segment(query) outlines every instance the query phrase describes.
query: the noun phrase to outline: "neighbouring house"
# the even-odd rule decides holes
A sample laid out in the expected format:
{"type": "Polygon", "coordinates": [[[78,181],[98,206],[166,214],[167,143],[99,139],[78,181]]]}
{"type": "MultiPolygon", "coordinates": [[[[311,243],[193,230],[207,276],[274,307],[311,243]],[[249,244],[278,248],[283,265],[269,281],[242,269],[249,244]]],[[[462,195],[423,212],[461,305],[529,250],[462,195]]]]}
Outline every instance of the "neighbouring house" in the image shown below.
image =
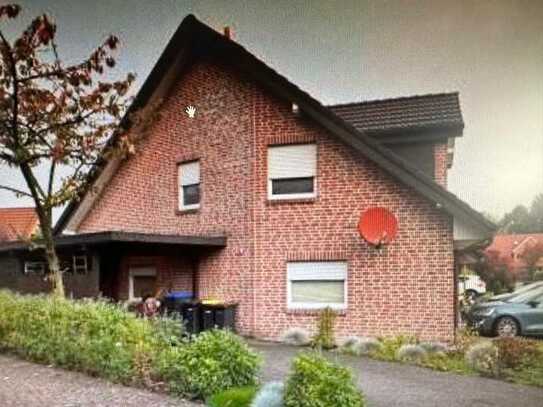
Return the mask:
{"type": "MultiPolygon", "coordinates": [[[[50,290],[50,285],[45,277],[47,265],[42,252],[38,249],[28,250],[30,240],[39,233],[39,221],[37,213],[33,207],[24,207],[20,208],[0,208],[0,287],[6,287],[24,293],[42,293],[50,290]]],[[[78,297],[95,296],[98,292],[98,287],[95,283],[95,277],[92,272],[91,265],[91,258],[87,256],[88,252],[72,245],[69,249],[59,248],[59,255],[62,267],[65,272],[65,283],[69,293],[78,297]]]]}
{"type": "MultiPolygon", "coordinates": [[[[69,277],[86,276],[85,296],[91,291],[120,300],[138,299],[145,291],[162,289],[191,290],[196,297],[237,303],[237,328],[240,333],[266,339],[277,339],[288,327],[302,327],[314,331],[319,308],[330,306],[338,311],[336,326],[338,336],[412,334],[443,341],[452,340],[456,321],[456,282],[455,249],[463,250],[492,236],[494,225],[446,189],[448,168],[453,164],[454,139],[461,136],[464,127],[457,93],[436,94],[332,106],[324,106],[228,37],[189,16],[184,19],[136,97],[134,109],[161,100],[159,117],[138,147],[138,154],[126,160],[110,159],[89,175],[89,192],[68,206],[56,225],[57,247],[67,253],[78,253],[87,259],[80,272],[73,267],[69,277]],[[386,207],[398,220],[397,239],[379,250],[362,239],[356,228],[361,212],[374,207],[386,207]]],[[[23,244],[0,245],[0,251],[21,255],[25,249],[23,244]]]]}
{"type": "Polygon", "coordinates": [[[29,239],[38,229],[39,222],[37,214],[33,207],[15,207],[13,208],[0,208],[0,242],[6,242],[15,241],[23,239],[29,239]]]}
{"type": "Polygon", "coordinates": [[[537,247],[541,247],[541,258],[533,264],[535,269],[543,269],[543,233],[536,233],[532,234],[497,234],[494,238],[492,242],[485,250],[487,254],[492,252],[496,253],[506,266],[509,273],[513,275],[515,281],[524,281],[528,279],[529,275],[529,264],[526,263],[525,254],[531,249],[537,247]]]}

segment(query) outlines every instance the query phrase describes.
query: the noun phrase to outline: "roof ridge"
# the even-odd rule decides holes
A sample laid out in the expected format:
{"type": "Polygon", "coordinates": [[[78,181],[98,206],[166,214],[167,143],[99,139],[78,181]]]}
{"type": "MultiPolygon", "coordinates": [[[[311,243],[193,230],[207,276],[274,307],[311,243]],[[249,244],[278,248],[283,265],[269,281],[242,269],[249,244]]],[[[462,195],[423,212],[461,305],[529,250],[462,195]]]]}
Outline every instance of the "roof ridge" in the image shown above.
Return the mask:
{"type": "MultiPolygon", "coordinates": [[[[482,229],[489,232],[494,230],[495,226],[467,204],[428,177],[421,173],[418,169],[375,141],[363,131],[359,131],[355,126],[343,119],[330,108],[326,106],[247,50],[244,46],[225,37],[212,28],[196,19],[193,15],[189,15],[183,21],[171,39],[134,100],[132,106],[146,103],[153,86],[162,80],[166,69],[164,65],[169,65],[181,46],[186,44],[188,56],[199,57],[201,53],[214,53],[221,57],[230,57],[233,52],[236,58],[228,60],[240,71],[278,96],[297,104],[306,114],[333,134],[341,141],[350,146],[388,173],[398,181],[412,188],[431,201],[444,207],[451,214],[474,221],[482,229]]],[[[61,232],[69,221],[74,211],[78,209],[78,203],[74,200],[66,208],[55,226],[55,233],[61,232]]],[[[94,182],[100,174],[102,165],[89,173],[89,182],[94,182]]],[[[429,95],[422,95],[392,99],[397,100],[429,97],[429,95]]],[[[458,92],[454,93],[439,93],[432,96],[455,95],[458,101],[458,92]]],[[[81,197],[80,202],[85,198],[81,197]]]]}
{"type": "Polygon", "coordinates": [[[390,98],[374,99],[342,103],[325,105],[325,107],[329,108],[333,108],[346,106],[363,105],[377,104],[387,102],[409,100],[418,99],[422,99],[434,97],[445,96],[456,96],[458,99],[459,91],[453,91],[451,92],[430,93],[426,94],[419,94],[408,96],[403,96],[390,98]]]}

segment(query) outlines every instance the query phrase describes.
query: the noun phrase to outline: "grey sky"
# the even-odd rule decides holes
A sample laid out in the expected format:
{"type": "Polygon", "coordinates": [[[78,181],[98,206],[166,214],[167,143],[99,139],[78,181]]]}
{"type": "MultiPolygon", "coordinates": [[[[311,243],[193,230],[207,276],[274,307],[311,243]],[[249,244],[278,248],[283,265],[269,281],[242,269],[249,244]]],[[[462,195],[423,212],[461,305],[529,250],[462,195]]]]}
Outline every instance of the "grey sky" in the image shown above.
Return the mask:
{"type": "MultiPolygon", "coordinates": [[[[139,0],[77,1],[35,0],[23,2],[25,22],[37,13],[46,11],[54,16],[59,26],[59,49],[66,59],[75,61],[84,56],[109,33],[118,33],[123,42],[117,71],[137,73],[139,87],[183,17],[190,12],[218,30],[225,25],[233,26],[235,39],[298,85],[326,104],[459,90],[466,127],[463,138],[457,140],[454,165],[449,174],[449,189],[476,208],[499,216],[519,204],[529,205],[536,193],[543,192],[543,2],[535,0],[455,1],[381,1],[225,1],[139,0]]],[[[0,191],[0,206],[16,206],[28,203],[0,191]]],[[[12,171],[0,167],[0,180],[20,185],[21,179],[12,171]]],[[[23,27],[9,26],[10,31],[23,27]]]]}

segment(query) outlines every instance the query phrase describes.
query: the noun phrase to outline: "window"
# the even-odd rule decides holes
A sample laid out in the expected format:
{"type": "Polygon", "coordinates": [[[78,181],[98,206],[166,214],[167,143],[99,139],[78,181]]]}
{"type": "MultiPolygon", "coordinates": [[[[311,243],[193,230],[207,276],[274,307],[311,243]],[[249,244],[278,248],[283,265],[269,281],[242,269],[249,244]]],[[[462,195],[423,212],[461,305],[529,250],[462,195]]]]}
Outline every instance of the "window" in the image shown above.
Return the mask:
{"type": "Polygon", "coordinates": [[[198,160],[181,164],[178,167],[179,193],[179,209],[184,210],[195,209],[199,208],[200,200],[200,165],[198,160]]]}
{"type": "Polygon", "coordinates": [[[27,274],[45,274],[46,266],[45,262],[37,261],[25,261],[24,266],[24,273],[27,274]]]}
{"type": "Polygon", "coordinates": [[[88,265],[87,256],[85,255],[74,255],[72,261],[73,259],[73,272],[75,273],[86,274],[88,270],[88,265]]]}
{"type": "Polygon", "coordinates": [[[291,262],[287,264],[288,291],[287,295],[288,301],[288,308],[307,309],[315,309],[327,307],[338,309],[344,309],[347,305],[347,262],[291,262]]]}
{"type": "Polygon", "coordinates": [[[141,268],[131,268],[129,272],[129,291],[128,295],[130,300],[137,301],[141,300],[145,295],[154,295],[156,291],[156,269],[149,267],[141,268]]]}
{"type": "Polygon", "coordinates": [[[300,145],[272,146],[268,150],[268,195],[269,199],[284,199],[311,198],[316,196],[316,158],[317,150],[315,144],[302,144],[300,145]]]}

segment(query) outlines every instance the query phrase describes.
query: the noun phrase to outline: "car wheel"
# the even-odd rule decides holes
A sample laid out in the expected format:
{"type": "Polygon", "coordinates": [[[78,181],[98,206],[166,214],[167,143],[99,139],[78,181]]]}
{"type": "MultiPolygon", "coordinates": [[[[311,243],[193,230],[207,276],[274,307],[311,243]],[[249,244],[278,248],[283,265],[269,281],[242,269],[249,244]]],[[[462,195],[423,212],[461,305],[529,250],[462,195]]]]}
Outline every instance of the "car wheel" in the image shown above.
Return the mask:
{"type": "Polygon", "coordinates": [[[496,322],[495,327],[495,332],[496,336],[501,337],[514,337],[519,335],[519,328],[518,324],[514,318],[510,317],[502,317],[496,322]]]}

